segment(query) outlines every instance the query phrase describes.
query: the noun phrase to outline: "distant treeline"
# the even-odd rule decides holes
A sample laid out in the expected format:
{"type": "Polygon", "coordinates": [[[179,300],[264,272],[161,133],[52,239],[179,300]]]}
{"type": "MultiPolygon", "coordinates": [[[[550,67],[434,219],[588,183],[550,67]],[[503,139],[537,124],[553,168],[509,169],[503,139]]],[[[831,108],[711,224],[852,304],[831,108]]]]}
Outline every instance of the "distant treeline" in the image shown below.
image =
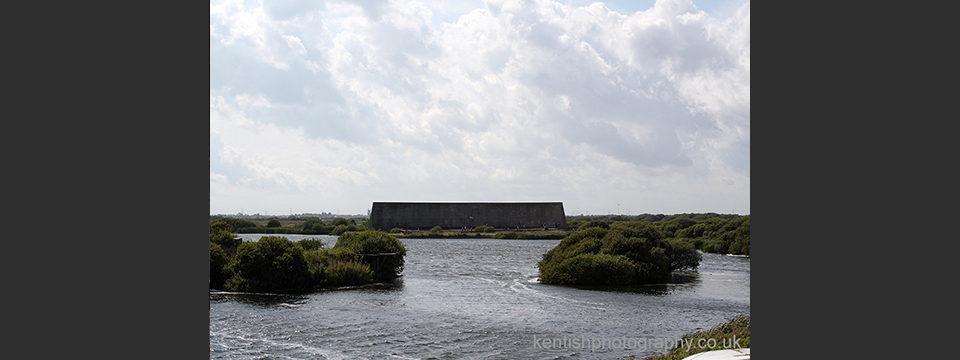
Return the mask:
{"type": "Polygon", "coordinates": [[[363,231],[367,230],[368,220],[358,224],[355,219],[349,218],[338,218],[328,221],[324,221],[317,217],[310,217],[304,220],[294,220],[278,218],[273,219],[269,219],[262,225],[247,219],[228,217],[221,217],[217,216],[215,219],[211,216],[211,224],[218,222],[224,222],[230,226],[229,230],[234,233],[280,234],[326,235],[339,235],[349,231],[363,231]]]}
{"type": "Polygon", "coordinates": [[[623,221],[645,221],[650,222],[669,221],[674,219],[683,218],[694,220],[705,220],[713,218],[731,219],[741,217],[741,215],[735,214],[720,214],[712,213],[687,213],[670,215],[658,214],[622,215],[593,215],[565,216],[568,224],[572,221],[585,221],[600,220],[623,221]]]}
{"type": "MultiPolygon", "coordinates": [[[[686,213],[670,215],[658,214],[566,216],[569,231],[548,231],[496,232],[491,228],[477,228],[465,233],[446,231],[437,227],[421,233],[401,233],[401,229],[391,229],[390,233],[400,237],[489,237],[507,239],[561,239],[574,232],[593,227],[609,229],[611,224],[622,222],[646,222],[662,232],[665,239],[675,239],[691,243],[695,248],[705,252],[742,255],[750,255],[750,215],[706,213],[686,213]]],[[[247,219],[229,217],[211,216],[211,223],[224,222],[230,226],[229,231],[235,233],[285,234],[320,235],[339,235],[347,232],[368,230],[369,220],[358,223],[353,218],[337,218],[326,222],[318,217],[310,217],[306,219],[277,218],[267,219],[258,223],[247,219]]]]}

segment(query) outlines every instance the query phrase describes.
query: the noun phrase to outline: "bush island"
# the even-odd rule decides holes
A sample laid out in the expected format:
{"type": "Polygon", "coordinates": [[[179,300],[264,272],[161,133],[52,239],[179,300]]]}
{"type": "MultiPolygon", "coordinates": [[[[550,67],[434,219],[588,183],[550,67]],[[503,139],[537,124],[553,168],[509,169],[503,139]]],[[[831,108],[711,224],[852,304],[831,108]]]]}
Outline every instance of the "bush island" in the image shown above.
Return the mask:
{"type": "MultiPolygon", "coordinates": [[[[396,278],[403,269],[405,249],[397,239],[385,233],[377,231],[343,233],[332,250],[325,250],[323,242],[318,239],[303,239],[296,243],[284,237],[268,236],[261,237],[257,242],[246,242],[234,247],[235,254],[226,251],[214,241],[210,241],[210,288],[244,292],[304,292],[323,287],[357,285],[396,278]],[[397,253],[394,256],[376,258],[362,254],[397,253]]],[[[222,226],[212,227],[210,231],[219,234],[222,226]]]]}
{"type": "Polygon", "coordinates": [[[538,264],[541,282],[551,284],[599,285],[619,285],[653,283],[666,281],[672,272],[680,270],[694,270],[698,267],[701,256],[692,245],[681,241],[666,241],[661,231],[645,222],[621,222],[610,224],[609,228],[595,227],[586,228],[566,237],[553,249],[544,254],[542,260],[538,264]]]}

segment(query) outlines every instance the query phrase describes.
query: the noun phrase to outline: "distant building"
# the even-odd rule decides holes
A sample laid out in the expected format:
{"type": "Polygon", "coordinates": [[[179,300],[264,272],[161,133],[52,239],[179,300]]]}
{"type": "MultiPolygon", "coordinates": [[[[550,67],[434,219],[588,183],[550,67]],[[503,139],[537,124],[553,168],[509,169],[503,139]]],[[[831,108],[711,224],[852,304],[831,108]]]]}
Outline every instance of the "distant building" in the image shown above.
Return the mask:
{"type": "Polygon", "coordinates": [[[492,226],[496,228],[567,228],[562,202],[474,203],[408,202],[374,202],[370,214],[370,228],[387,231],[393,228],[412,229],[428,229],[438,225],[445,229],[471,228],[484,225],[492,226]]]}

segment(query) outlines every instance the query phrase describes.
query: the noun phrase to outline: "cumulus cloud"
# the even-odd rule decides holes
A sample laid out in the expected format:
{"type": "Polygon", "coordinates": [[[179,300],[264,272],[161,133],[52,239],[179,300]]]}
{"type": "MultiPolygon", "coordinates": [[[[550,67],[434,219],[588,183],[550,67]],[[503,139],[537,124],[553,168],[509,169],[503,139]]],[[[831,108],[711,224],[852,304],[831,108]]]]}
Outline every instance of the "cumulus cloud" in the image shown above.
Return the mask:
{"type": "Polygon", "coordinates": [[[319,211],[310,204],[338,203],[329,207],[362,212],[373,201],[564,201],[568,210],[600,212],[613,203],[631,202],[633,212],[749,211],[750,78],[749,1],[727,18],[715,18],[688,0],[659,0],[649,9],[626,14],[599,3],[576,7],[551,0],[487,0],[472,9],[446,1],[376,0],[264,1],[262,6],[230,0],[211,4],[211,212],[232,213],[236,198],[280,198],[303,205],[277,207],[319,211]],[[237,192],[227,196],[218,190],[231,186],[237,192]]]}

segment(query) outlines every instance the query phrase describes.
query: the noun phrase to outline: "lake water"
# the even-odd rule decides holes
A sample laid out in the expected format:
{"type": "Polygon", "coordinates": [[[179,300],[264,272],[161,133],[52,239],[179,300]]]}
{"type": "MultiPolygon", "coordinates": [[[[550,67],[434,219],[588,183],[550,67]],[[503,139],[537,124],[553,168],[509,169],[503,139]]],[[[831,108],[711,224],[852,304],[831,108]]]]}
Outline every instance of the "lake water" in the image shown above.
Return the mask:
{"type": "MultiPolygon", "coordinates": [[[[544,253],[556,246],[560,240],[434,239],[401,239],[407,250],[403,276],[393,283],[296,295],[210,293],[210,346],[212,359],[617,359],[632,356],[639,358],[665,353],[664,347],[686,333],[710,328],[741,314],[750,314],[750,258],[705,254],[697,273],[677,278],[672,284],[617,288],[583,288],[538,284],[536,264],[544,253]]],[[[305,238],[320,238],[331,248],[337,237],[329,236],[278,235],[296,241],[305,238]]],[[[262,235],[240,234],[247,241],[254,241],[262,235]]]]}

